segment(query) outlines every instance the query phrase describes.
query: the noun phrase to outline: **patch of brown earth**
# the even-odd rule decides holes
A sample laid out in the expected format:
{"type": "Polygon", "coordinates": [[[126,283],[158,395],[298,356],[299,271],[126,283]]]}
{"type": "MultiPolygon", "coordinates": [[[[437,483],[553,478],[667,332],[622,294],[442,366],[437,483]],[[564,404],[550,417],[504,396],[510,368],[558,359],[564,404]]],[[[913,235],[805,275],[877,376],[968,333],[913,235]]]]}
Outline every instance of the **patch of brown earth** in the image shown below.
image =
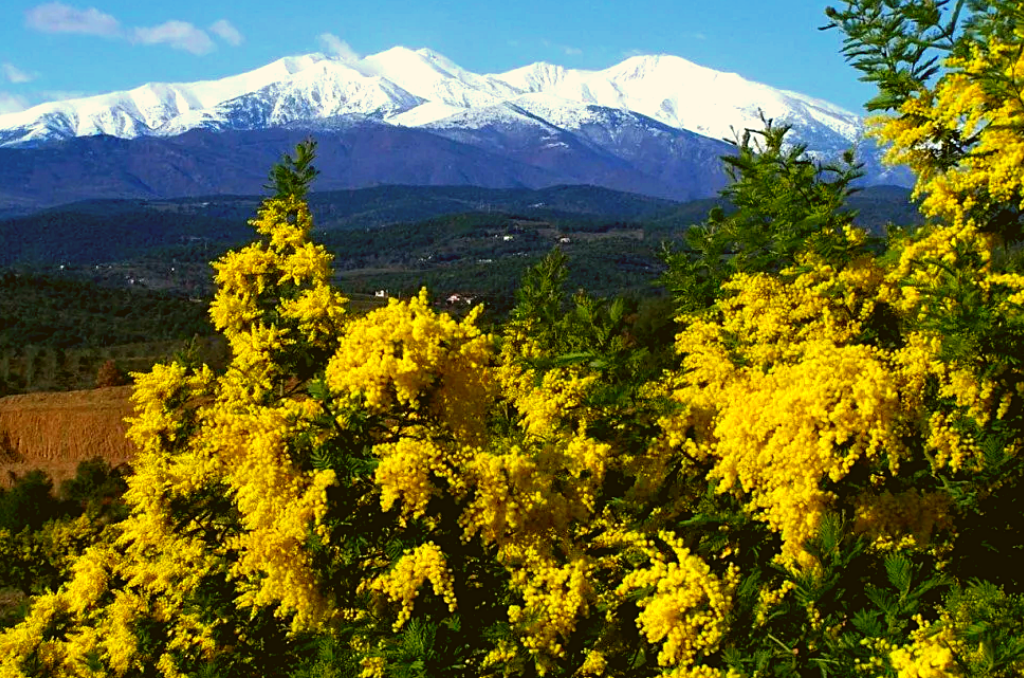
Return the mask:
{"type": "Polygon", "coordinates": [[[113,467],[131,461],[135,449],[125,437],[127,425],[123,420],[134,413],[130,402],[131,385],[68,392],[34,393],[0,398],[0,486],[11,486],[12,473],[20,476],[34,469],[41,469],[50,475],[56,485],[75,475],[79,462],[101,456],[113,467]]]}

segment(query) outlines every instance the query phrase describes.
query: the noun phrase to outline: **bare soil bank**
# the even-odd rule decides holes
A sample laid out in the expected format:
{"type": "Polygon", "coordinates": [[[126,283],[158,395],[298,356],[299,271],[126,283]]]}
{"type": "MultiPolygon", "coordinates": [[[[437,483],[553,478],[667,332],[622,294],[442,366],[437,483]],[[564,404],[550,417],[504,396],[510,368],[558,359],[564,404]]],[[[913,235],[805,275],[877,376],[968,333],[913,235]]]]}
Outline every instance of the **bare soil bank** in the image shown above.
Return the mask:
{"type": "Polygon", "coordinates": [[[130,461],[135,450],[125,436],[127,425],[123,420],[133,413],[129,398],[132,386],[122,386],[66,392],[33,393],[0,398],[0,485],[9,488],[13,474],[22,475],[33,469],[41,469],[48,473],[56,484],[75,475],[78,463],[98,456],[114,466],[130,461]]]}

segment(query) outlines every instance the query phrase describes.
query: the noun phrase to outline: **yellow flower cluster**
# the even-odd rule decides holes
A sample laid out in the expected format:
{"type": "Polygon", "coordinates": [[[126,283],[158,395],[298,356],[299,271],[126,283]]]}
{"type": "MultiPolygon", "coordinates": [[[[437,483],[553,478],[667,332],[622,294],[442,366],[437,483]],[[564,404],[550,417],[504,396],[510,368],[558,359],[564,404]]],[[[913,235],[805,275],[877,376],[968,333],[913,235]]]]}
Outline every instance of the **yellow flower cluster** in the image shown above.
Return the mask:
{"type": "Polygon", "coordinates": [[[687,328],[677,337],[676,350],[685,356],[684,364],[691,382],[723,383],[730,374],[731,352],[739,353],[744,361],[759,367],[798,360],[809,341],[826,342],[838,345],[848,342],[862,330],[858,319],[861,304],[879,281],[873,271],[865,265],[864,275],[836,276],[830,269],[818,270],[799,276],[792,282],[764,274],[738,274],[722,287],[733,294],[720,303],[721,316],[717,321],[699,318],[690,319],[687,328]]]}
{"type": "Polygon", "coordinates": [[[980,470],[983,460],[983,453],[970,435],[965,435],[958,431],[954,422],[950,416],[940,412],[936,412],[931,415],[928,424],[929,434],[927,444],[929,451],[933,453],[932,464],[935,469],[940,469],[947,466],[957,472],[969,462],[971,470],[980,470]]]}
{"type": "Polygon", "coordinates": [[[520,565],[522,569],[513,573],[513,583],[523,593],[524,607],[516,605],[510,606],[508,613],[510,622],[521,627],[524,646],[533,653],[543,653],[556,657],[564,657],[565,649],[563,643],[575,629],[579,620],[587,615],[594,593],[590,580],[590,564],[588,558],[575,558],[563,566],[536,554],[522,551],[520,565]]]}
{"type": "Polygon", "coordinates": [[[436,314],[430,307],[425,289],[419,295],[407,301],[389,300],[389,305],[350,323],[327,367],[326,380],[333,392],[353,403],[364,405],[371,413],[385,413],[394,408],[407,408],[419,417],[434,416],[447,424],[453,432],[471,439],[480,435],[493,397],[493,381],[487,368],[493,359],[492,340],[475,326],[482,307],[475,308],[459,323],[446,314],[436,314]]]}
{"type": "Polygon", "coordinates": [[[785,597],[788,593],[796,588],[796,584],[787,579],[777,589],[763,588],[759,593],[758,604],[756,610],[756,621],[759,625],[763,625],[767,620],[771,609],[779,604],[785,597]]]}
{"type": "Polygon", "coordinates": [[[915,194],[924,196],[921,208],[926,214],[944,219],[955,226],[963,225],[972,211],[1010,202],[1021,203],[1024,178],[1024,104],[1016,94],[1024,84],[1024,58],[1019,48],[1023,37],[1017,32],[1014,45],[994,37],[985,48],[975,44],[968,57],[952,57],[945,60],[947,72],[933,89],[924,89],[903,104],[897,116],[876,118],[873,122],[875,136],[891,145],[886,161],[910,166],[919,174],[915,194]],[[937,140],[950,138],[970,140],[970,151],[956,165],[946,168],[935,163],[934,146],[937,140]],[[1006,90],[1001,92],[989,86],[994,73],[1005,82],[1006,90]]]}
{"type": "Polygon", "coordinates": [[[551,435],[562,425],[571,422],[570,417],[580,406],[597,379],[595,375],[585,375],[580,368],[554,368],[539,374],[537,370],[525,367],[514,358],[505,346],[502,355],[503,360],[496,372],[504,396],[512,402],[523,417],[524,427],[528,433],[539,436],[551,435]]]}
{"type": "MultiPolygon", "coordinates": [[[[662,532],[658,536],[671,548],[676,560],[668,562],[658,551],[648,550],[651,563],[649,567],[632,571],[625,576],[616,591],[621,597],[635,590],[653,586],[653,593],[636,604],[642,609],[636,623],[650,643],[663,643],[657,659],[661,666],[677,666],[685,668],[691,666],[699,655],[708,655],[716,650],[727,627],[727,618],[732,607],[733,594],[739,582],[739,571],[731,565],[723,577],[715,576],[707,564],[684,547],[682,540],[672,533],[662,532]]],[[[677,675],[702,675],[690,672],[677,675]]]]}
{"type": "Polygon", "coordinates": [[[839,482],[861,458],[875,458],[885,449],[899,449],[899,399],[883,363],[875,350],[862,346],[837,347],[827,342],[808,342],[803,361],[793,366],[779,366],[767,374],[749,370],[746,378],[729,389],[714,430],[717,462],[711,476],[720,479],[719,492],[738,487],[751,495],[751,504],[767,522],[781,532],[785,543],[782,556],[785,561],[802,560],[802,542],[814,535],[821,518],[829,503],[829,493],[820,488],[823,479],[839,482]]]}
{"type": "Polygon", "coordinates": [[[58,668],[67,660],[68,652],[65,643],[47,638],[46,630],[54,623],[68,618],[68,606],[66,597],[57,593],[48,592],[35,598],[31,610],[24,621],[0,635],[0,678],[24,678],[25,674],[21,672],[19,665],[23,659],[35,653],[44,667],[59,675],[58,668]]]}
{"type": "Polygon", "coordinates": [[[368,586],[370,590],[383,593],[392,601],[401,603],[401,608],[393,627],[395,631],[399,630],[411,616],[416,599],[424,582],[429,581],[435,594],[440,597],[448,607],[449,611],[454,612],[457,606],[452,575],[448,568],[445,556],[438,546],[431,541],[405,553],[398,561],[391,571],[373,580],[368,586]]]}
{"type": "Polygon", "coordinates": [[[612,447],[583,436],[577,435],[528,450],[514,445],[499,455],[481,451],[465,464],[465,483],[473,492],[473,497],[460,518],[466,540],[479,533],[486,542],[495,542],[500,545],[531,543],[539,535],[563,533],[573,521],[585,521],[594,509],[595,493],[601,485],[612,447]],[[557,479],[558,473],[565,473],[569,478],[561,483],[557,479]]]}
{"type": "Polygon", "coordinates": [[[307,241],[311,221],[304,202],[291,199],[266,201],[253,224],[266,240],[226,256],[216,266],[219,289],[211,311],[215,325],[227,335],[233,354],[228,374],[218,377],[207,366],[191,369],[181,364],[157,365],[148,373],[135,375],[134,406],[128,434],[139,450],[125,498],[132,511],[112,546],[92,549],[74,563],[71,581],[61,590],[41,599],[25,622],[0,637],[0,661],[6,676],[20,676],[19,662],[36,651],[56,675],[79,675],[87,656],[97,655],[116,677],[130,670],[157,670],[168,678],[179,676],[178,662],[187,657],[211,657],[218,651],[210,622],[203,621],[192,599],[207,576],[227,576],[235,588],[237,606],[271,607],[297,630],[318,626],[332,615],[332,606],[323,596],[305,544],[312,530],[326,537],[320,524],[327,507],[327,488],[335,482],[334,471],[304,471],[295,456],[291,441],[302,435],[325,436],[310,428],[320,412],[313,402],[280,398],[287,352],[331,348],[343,329],[344,298],[329,289],[329,255],[307,241]],[[183,520],[175,511],[211,493],[220,495],[238,515],[235,527],[227,517],[198,511],[183,520]],[[141,653],[136,634],[143,619],[157,622],[166,629],[167,641],[149,655],[141,653]],[[41,631],[59,615],[75,630],[59,640],[49,640],[41,631]]]}
{"type": "Polygon", "coordinates": [[[465,481],[462,470],[477,453],[476,449],[429,439],[424,431],[414,429],[405,432],[405,436],[393,443],[382,443],[374,446],[373,450],[380,460],[375,470],[375,480],[381,492],[380,503],[383,511],[390,511],[396,502],[401,501],[400,525],[404,527],[408,521],[424,517],[430,499],[442,493],[435,483],[435,478],[445,480],[449,492],[457,496],[463,496],[465,481]]]}
{"type": "Polygon", "coordinates": [[[329,348],[341,330],[344,320],[346,299],[331,288],[329,283],[331,257],[322,246],[308,241],[312,220],[305,202],[295,197],[269,199],[262,204],[257,217],[249,223],[266,239],[230,253],[214,264],[218,289],[210,310],[214,326],[225,334],[233,353],[233,374],[223,381],[222,388],[231,391],[230,398],[258,400],[284,376],[280,365],[283,352],[303,346],[329,348]],[[267,300],[260,300],[268,296],[275,313],[267,314],[267,300]]]}
{"type": "Polygon", "coordinates": [[[854,342],[872,295],[879,289],[882,277],[874,268],[857,262],[846,275],[821,266],[797,276],[793,282],[765,275],[738,275],[726,286],[735,295],[720,303],[719,317],[688,318],[688,326],[677,338],[677,350],[683,354],[684,376],[672,396],[684,406],[677,415],[661,420],[666,433],[677,446],[692,434],[696,459],[710,457],[715,461],[709,477],[719,481],[718,492],[733,491],[750,496],[749,509],[783,535],[782,562],[809,564],[802,543],[815,534],[821,518],[832,502],[832,494],[822,488],[823,481],[840,482],[858,461],[900,456],[905,411],[887,352],[854,342]]]}
{"type": "MultiPolygon", "coordinates": [[[[776,276],[740,273],[722,287],[727,294],[711,313],[682,318],[685,328],[676,338],[676,348],[682,357],[683,372],[664,378],[662,387],[679,406],[676,412],[661,418],[662,437],[648,448],[648,459],[670,458],[667,452],[677,450],[693,463],[712,462],[708,478],[718,482],[718,490],[746,498],[748,510],[783,536],[780,561],[794,566],[812,564],[801,544],[816,534],[822,516],[836,501],[835,487],[857,465],[897,475],[901,462],[921,450],[936,471],[973,472],[980,470],[985,456],[970,432],[1006,415],[1015,396],[990,377],[980,378],[976,365],[956,364],[943,357],[941,335],[925,331],[909,332],[902,347],[878,348],[859,341],[868,321],[881,303],[911,317],[951,312],[950,301],[939,294],[939,274],[953,266],[965,267],[979,289],[1018,291],[1018,279],[991,273],[991,239],[968,221],[953,227],[925,230],[921,236],[898,243],[899,261],[889,266],[878,260],[857,259],[842,267],[829,266],[805,254],[799,267],[776,276]],[[929,391],[951,405],[925,403],[929,391]]],[[[947,530],[951,519],[936,496],[911,522],[891,523],[887,498],[864,496],[859,499],[860,525],[882,543],[904,543],[910,529],[912,543],[927,544],[936,530],[947,530]]]]}
{"type": "Polygon", "coordinates": [[[264,606],[274,603],[281,614],[294,612],[293,625],[297,628],[316,626],[329,614],[329,606],[320,596],[318,582],[311,568],[305,544],[310,525],[319,525],[327,508],[326,489],[336,482],[333,470],[301,472],[289,456],[288,441],[307,426],[317,411],[310,401],[285,401],[282,405],[272,408],[254,408],[242,413],[214,412],[206,431],[206,449],[223,465],[221,478],[231,489],[231,495],[240,514],[244,532],[226,544],[240,554],[232,570],[233,575],[254,583],[237,599],[240,606],[264,606]]]}
{"type": "Polygon", "coordinates": [[[888,657],[899,678],[954,678],[961,674],[957,665],[955,650],[961,643],[955,639],[952,628],[946,625],[938,629],[924,623],[921,618],[917,617],[919,628],[911,633],[911,642],[904,646],[892,649],[888,657]]]}

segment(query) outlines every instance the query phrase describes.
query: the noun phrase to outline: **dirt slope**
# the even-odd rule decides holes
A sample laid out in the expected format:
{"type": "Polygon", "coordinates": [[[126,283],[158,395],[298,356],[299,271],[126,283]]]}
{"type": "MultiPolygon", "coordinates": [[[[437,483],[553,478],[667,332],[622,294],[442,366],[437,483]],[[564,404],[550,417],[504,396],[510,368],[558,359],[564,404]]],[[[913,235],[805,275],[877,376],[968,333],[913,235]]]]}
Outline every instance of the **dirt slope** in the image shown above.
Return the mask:
{"type": "Polygon", "coordinates": [[[79,391],[25,394],[0,398],[0,485],[10,486],[11,472],[21,475],[32,469],[43,469],[58,483],[73,476],[80,461],[100,456],[113,466],[129,461],[133,455],[133,446],[124,438],[127,427],[123,419],[133,413],[129,398],[132,386],[125,386],[79,391]]]}

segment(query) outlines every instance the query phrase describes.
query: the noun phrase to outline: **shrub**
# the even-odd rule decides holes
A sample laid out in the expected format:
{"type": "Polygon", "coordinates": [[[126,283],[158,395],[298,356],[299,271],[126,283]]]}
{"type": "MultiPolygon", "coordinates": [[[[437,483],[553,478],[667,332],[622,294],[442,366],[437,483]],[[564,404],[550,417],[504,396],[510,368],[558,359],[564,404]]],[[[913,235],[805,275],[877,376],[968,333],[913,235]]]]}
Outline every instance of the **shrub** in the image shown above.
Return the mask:
{"type": "Polygon", "coordinates": [[[127,373],[119,367],[114,359],[107,359],[100,367],[97,373],[96,386],[98,388],[121,386],[131,383],[127,373]]]}

